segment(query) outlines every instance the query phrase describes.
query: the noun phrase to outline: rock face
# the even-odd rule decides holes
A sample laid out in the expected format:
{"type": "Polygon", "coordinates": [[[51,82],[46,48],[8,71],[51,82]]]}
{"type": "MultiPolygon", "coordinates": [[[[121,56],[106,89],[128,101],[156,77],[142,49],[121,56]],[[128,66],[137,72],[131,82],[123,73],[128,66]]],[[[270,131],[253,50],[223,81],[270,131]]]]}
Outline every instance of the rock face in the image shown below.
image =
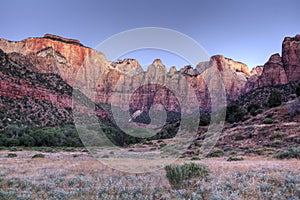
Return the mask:
{"type": "Polygon", "coordinates": [[[256,76],[260,76],[261,75],[263,70],[263,66],[257,66],[250,71],[251,76],[258,75],[256,76]]]}
{"type": "MultiPolygon", "coordinates": [[[[289,83],[300,79],[300,34],[293,38],[288,37],[283,40],[282,58],[279,54],[274,54],[264,66],[259,66],[250,71],[246,65],[220,55],[212,56],[210,61],[199,63],[196,67],[186,66],[177,70],[175,66],[171,67],[169,71],[160,59],[155,59],[145,72],[136,59],[126,59],[113,62],[107,61],[104,55],[90,48],[85,47],[78,40],[68,39],[53,35],[47,34],[42,38],[31,38],[16,42],[0,39],[0,47],[2,56],[0,97],[13,99],[32,98],[38,101],[48,102],[64,110],[70,110],[72,103],[70,90],[68,94],[59,92],[61,88],[78,88],[87,89],[84,94],[97,104],[107,104],[119,107],[124,110],[128,110],[132,113],[140,109],[148,113],[152,104],[162,104],[167,111],[177,113],[182,112],[193,113],[192,107],[186,106],[184,111],[179,105],[180,99],[176,98],[176,94],[183,99],[186,105],[192,105],[195,101],[199,107],[205,110],[210,110],[213,103],[218,99],[222,99],[216,88],[222,87],[225,92],[225,97],[228,103],[236,100],[243,94],[260,87],[289,83]],[[38,77],[44,77],[39,82],[34,80],[38,77]],[[11,67],[15,73],[9,73],[11,67]],[[210,98],[214,94],[215,99],[210,98]],[[19,74],[17,78],[14,74],[19,74]]],[[[108,116],[104,113],[100,113],[101,116],[108,116]]]]}
{"type": "MultiPolygon", "coordinates": [[[[21,54],[27,58],[24,59],[31,63],[35,67],[37,71],[44,73],[54,73],[60,75],[68,84],[73,85],[77,75],[79,76],[83,75],[78,73],[79,68],[83,68],[86,74],[93,74],[95,73],[88,71],[93,69],[101,73],[108,64],[104,55],[90,48],[82,46],[78,40],[72,40],[48,34],[47,34],[42,38],[30,38],[17,42],[8,41],[0,38],[0,47],[6,54],[13,53],[17,53],[21,54]],[[89,67],[93,65],[93,68],[89,67]]],[[[85,80],[86,84],[97,84],[95,83],[90,83],[88,77],[77,77],[81,80],[85,80]]]]}
{"type": "Polygon", "coordinates": [[[289,37],[284,38],[284,40],[282,44],[282,60],[284,68],[285,69],[288,81],[298,81],[300,78],[300,34],[299,34],[294,37],[293,38],[289,37]]]}
{"type": "Polygon", "coordinates": [[[24,62],[25,58],[21,55],[15,55],[6,54],[0,49],[0,105],[1,109],[0,116],[0,129],[4,128],[5,121],[13,119],[17,123],[37,125],[38,126],[52,126],[72,123],[72,115],[71,111],[72,105],[72,100],[71,96],[72,92],[72,88],[66,83],[57,74],[45,74],[32,71],[34,67],[29,63],[24,62]],[[10,59],[12,56],[15,60],[19,60],[23,62],[16,62],[10,59]]]}
{"type": "Polygon", "coordinates": [[[300,80],[300,35],[296,35],[294,38],[288,37],[285,38],[282,44],[282,58],[278,53],[271,56],[267,63],[262,67],[257,67],[253,69],[251,73],[252,75],[248,80],[245,86],[244,93],[246,93],[257,88],[276,85],[285,84],[293,82],[300,80]]]}
{"type": "Polygon", "coordinates": [[[209,62],[205,63],[199,63],[196,68],[200,74],[202,71],[210,68],[211,67],[215,67],[218,71],[220,73],[221,77],[222,80],[226,90],[227,100],[230,102],[236,100],[243,92],[243,90],[247,81],[247,79],[250,75],[249,69],[248,69],[247,65],[244,64],[240,62],[237,62],[220,55],[215,55],[217,56],[212,56],[209,62]]]}

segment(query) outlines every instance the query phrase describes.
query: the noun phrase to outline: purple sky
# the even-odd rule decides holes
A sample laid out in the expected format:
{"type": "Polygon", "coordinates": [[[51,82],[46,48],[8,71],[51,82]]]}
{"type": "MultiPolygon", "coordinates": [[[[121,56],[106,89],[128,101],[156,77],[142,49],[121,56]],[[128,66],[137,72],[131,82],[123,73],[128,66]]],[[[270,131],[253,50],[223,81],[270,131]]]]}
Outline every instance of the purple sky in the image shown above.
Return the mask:
{"type": "MultiPolygon", "coordinates": [[[[271,54],[277,52],[281,53],[281,42],[285,36],[293,36],[300,32],[300,0],[256,0],[252,1],[240,0],[209,0],[205,1],[197,0],[153,0],[149,1],[135,0],[120,1],[114,0],[101,1],[57,0],[46,1],[40,0],[28,0],[24,1],[14,0],[1,1],[0,24],[1,29],[0,37],[12,40],[20,40],[28,37],[43,36],[46,32],[80,40],[84,45],[95,48],[102,41],[113,35],[126,30],[145,26],[170,28],[190,36],[202,45],[210,55],[220,54],[245,63],[252,67],[265,63],[271,54]]],[[[165,64],[170,65],[182,65],[180,59],[166,57],[165,64]]],[[[137,55],[142,64],[146,64],[154,56],[152,51],[143,58],[137,55]]]]}

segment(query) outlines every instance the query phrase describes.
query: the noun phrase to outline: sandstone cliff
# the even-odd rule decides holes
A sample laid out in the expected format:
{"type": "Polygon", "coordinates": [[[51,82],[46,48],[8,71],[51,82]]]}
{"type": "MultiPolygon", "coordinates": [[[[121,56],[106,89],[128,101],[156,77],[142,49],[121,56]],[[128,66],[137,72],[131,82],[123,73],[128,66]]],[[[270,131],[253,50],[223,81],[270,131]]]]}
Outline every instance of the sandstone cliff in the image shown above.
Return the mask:
{"type": "MultiPolygon", "coordinates": [[[[175,66],[171,67],[169,71],[162,61],[157,58],[144,72],[137,60],[131,59],[119,60],[115,62],[107,61],[104,55],[90,48],[85,47],[77,40],[68,39],[57,36],[47,34],[42,38],[31,38],[16,42],[0,39],[0,48],[7,54],[8,61],[20,66],[30,71],[41,74],[56,74],[62,78],[68,85],[72,86],[76,83],[82,89],[88,89],[84,93],[93,101],[102,104],[111,104],[120,107],[125,110],[131,109],[131,112],[142,108],[149,112],[152,103],[162,103],[169,112],[179,112],[178,101],[166,88],[176,92],[180,96],[184,98],[187,105],[193,102],[197,102],[198,106],[205,110],[210,110],[212,102],[211,96],[212,88],[217,88],[222,81],[226,94],[226,98],[229,103],[236,100],[242,95],[257,88],[273,85],[289,83],[300,79],[300,65],[299,34],[293,38],[289,37],[285,38],[282,45],[282,57],[278,54],[272,55],[269,60],[263,67],[259,66],[255,68],[250,72],[247,66],[241,62],[237,62],[220,55],[212,56],[210,61],[200,63],[194,68],[190,65],[177,70],[175,66]],[[130,99],[130,97],[135,91],[136,99],[130,99]],[[146,84],[150,85],[140,90],[137,89],[146,84]],[[165,87],[157,87],[157,83],[165,87]],[[152,93],[158,94],[154,97],[152,93]]],[[[12,97],[21,97],[25,95],[15,91],[27,91],[29,96],[40,99],[45,95],[47,99],[51,98],[43,93],[48,93],[47,88],[42,92],[29,88],[25,89],[27,82],[20,79],[18,86],[10,86],[9,80],[2,84],[6,89],[6,93],[2,88],[2,95],[12,97]],[[14,92],[9,93],[10,89],[14,92]]],[[[67,98],[62,95],[57,95],[57,97],[52,97],[51,103],[59,104],[64,107],[69,107],[72,103],[69,97],[67,98]],[[54,99],[66,99],[59,101],[54,99]]],[[[186,112],[191,112],[188,107],[186,112]]]]}
{"type": "Polygon", "coordinates": [[[246,93],[257,88],[267,86],[271,86],[285,84],[298,81],[300,80],[300,35],[296,35],[295,37],[287,37],[283,40],[282,47],[282,57],[277,53],[271,56],[262,68],[262,72],[260,67],[253,68],[252,75],[248,80],[245,86],[244,93],[246,93]]]}
{"type": "Polygon", "coordinates": [[[95,83],[90,83],[91,78],[84,76],[87,74],[94,74],[101,73],[108,64],[104,55],[90,48],[85,47],[77,40],[73,40],[67,39],[57,36],[47,34],[42,38],[30,38],[20,41],[21,42],[8,41],[4,39],[0,39],[0,47],[6,54],[13,53],[17,53],[21,54],[27,58],[24,59],[31,63],[35,67],[38,72],[45,73],[54,73],[60,75],[68,84],[73,85],[77,75],[79,76],[77,79],[84,80],[85,84],[93,84],[95,88],[95,83]],[[77,74],[80,67],[84,68],[85,74],[77,74]],[[93,68],[89,67],[93,65],[93,68]],[[92,72],[89,70],[95,70],[92,72]]]}

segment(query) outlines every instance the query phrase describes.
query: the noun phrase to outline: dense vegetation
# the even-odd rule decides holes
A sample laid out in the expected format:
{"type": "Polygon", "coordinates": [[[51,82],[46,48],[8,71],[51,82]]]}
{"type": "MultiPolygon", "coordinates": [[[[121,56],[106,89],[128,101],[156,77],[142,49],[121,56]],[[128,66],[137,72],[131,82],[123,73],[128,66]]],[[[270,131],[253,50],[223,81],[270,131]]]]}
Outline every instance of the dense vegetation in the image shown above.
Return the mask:
{"type": "Polygon", "coordinates": [[[72,125],[67,125],[63,127],[44,127],[40,128],[29,126],[21,125],[23,126],[12,125],[8,125],[4,130],[0,131],[0,146],[7,146],[5,147],[18,146],[30,147],[39,146],[61,146],[78,147],[83,146],[80,139],[74,126],[72,125]]]}

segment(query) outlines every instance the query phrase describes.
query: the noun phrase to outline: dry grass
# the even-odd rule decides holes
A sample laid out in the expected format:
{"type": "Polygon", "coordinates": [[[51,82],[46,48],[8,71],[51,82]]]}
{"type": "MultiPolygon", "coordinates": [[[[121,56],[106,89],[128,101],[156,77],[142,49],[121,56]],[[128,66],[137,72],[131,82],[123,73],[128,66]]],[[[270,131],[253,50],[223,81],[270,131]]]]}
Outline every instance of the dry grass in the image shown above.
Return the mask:
{"type": "MultiPolygon", "coordinates": [[[[31,157],[40,152],[32,151],[22,151],[14,152],[19,156],[14,158],[7,158],[8,151],[0,151],[0,199],[110,199],[252,199],[289,199],[300,199],[300,161],[295,159],[287,160],[278,160],[270,158],[260,157],[244,157],[244,161],[231,162],[227,162],[225,158],[209,158],[197,161],[208,166],[211,172],[211,178],[209,182],[198,182],[197,184],[183,190],[173,190],[170,186],[166,178],[164,169],[162,169],[147,173],[129,173],[117,171],[103,164],[86,152],[69,152],[45,153],[45,158],[32,159],[31,157]]],[[[114,162],[120,164],[125,164],[130,167],[134,167],[144,163],[139,163],[115,159],[114,162]]],[[[187,161],[187,160],[181,159],[176,161],[177,165],[187,161]]],[[[155,167],[157,164],[152,159],[152,163],[155,167]]]]}

